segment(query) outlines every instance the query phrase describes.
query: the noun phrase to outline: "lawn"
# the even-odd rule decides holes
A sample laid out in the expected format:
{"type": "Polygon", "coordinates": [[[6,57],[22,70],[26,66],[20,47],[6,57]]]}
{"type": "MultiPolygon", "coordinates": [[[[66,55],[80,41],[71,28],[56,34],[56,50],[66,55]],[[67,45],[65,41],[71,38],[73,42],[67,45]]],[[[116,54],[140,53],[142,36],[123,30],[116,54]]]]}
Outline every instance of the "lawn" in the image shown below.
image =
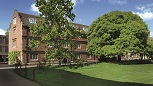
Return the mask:
{"type": "MultiPolygon", "coordinates": [[[[148,85],[152,86],[153,84],[153,64],[148,64],[130,65],[122,65],[107,63],[100,63],[92,65],[82,67],[75,69],[70,69],[67,67],[58,68],[54,68],[46,69],[45,71],[36,69],[35,81],[40,84],[44,86],[150,86],[148,85]]],[[[33,70],[29,69],[28,70],[29,73],[33,70]]],[[[27,75],[31,78],[32,75],[31,74],[27,75]]]]}

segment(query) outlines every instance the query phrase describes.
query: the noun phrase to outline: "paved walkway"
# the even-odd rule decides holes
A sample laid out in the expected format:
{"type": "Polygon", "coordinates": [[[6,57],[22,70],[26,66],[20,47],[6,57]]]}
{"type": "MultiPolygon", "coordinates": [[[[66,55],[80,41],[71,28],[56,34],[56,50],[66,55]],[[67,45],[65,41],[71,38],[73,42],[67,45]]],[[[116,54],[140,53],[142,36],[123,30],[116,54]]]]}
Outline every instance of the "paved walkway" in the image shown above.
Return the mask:
{"type": "Polygon", "coordinates": [[[4,68],[0,69],[0,86],[41,86],[39,85],[38,84],[34,82],[24,78],[15,73],[13,69],[8,69],[8,66],[7,68],[3,67],[4,68]]]}

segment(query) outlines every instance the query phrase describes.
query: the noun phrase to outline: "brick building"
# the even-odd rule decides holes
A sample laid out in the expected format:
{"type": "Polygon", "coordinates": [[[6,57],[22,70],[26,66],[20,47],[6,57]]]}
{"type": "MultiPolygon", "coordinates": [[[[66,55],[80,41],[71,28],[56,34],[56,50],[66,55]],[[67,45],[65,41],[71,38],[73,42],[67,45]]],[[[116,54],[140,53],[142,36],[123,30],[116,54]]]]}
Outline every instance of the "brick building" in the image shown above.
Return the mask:
{"type": "Polygon", "coordinates": [[[0,62],[7,62],[8,60],[8,36],[2,35],[0,35],[0,62]]]}
{"type": "MultiPolygon", "coordinates": [[[[16,10],[15,9],[13,16],[12,15],[12,20],[10,24],[9,33],[9,52],[14,51],[18,51],[20,52],[20,56],[19,54],[18,58],[23,64],[26,63],[34,63],[39,61],[43,61],[45,58],[44,56],[45,44],[42,44],[40,47],[36,48],[35,48],[31,51],[27,50],[27,46],[29,45],[31,37],[32,37],[30,31],[30,26],[35,24],[37,19],[38,18],[34,15],[32,15],[24,13],[19,12],[16,10]]],[[[85,61],[93,61],[97,59],[93,56],[87,54],[86,49],[87,40],[86,37],[84,38],[77,39],[73,38],[72,41],[73,39],[76,43],[77,41],[78,46],[76,50],[75,51],[77,58],[85,61]]],[[[78,28],[82,28],[83,31],[87,31],[86,30],[88,27],[89,26],[78,24],[73,24],[78,28]]],[[[74,59],[69,59],[69,61],[73,60],[74,59]]],[[[37,37],[38,39],[41,37],[37,37]]]]}

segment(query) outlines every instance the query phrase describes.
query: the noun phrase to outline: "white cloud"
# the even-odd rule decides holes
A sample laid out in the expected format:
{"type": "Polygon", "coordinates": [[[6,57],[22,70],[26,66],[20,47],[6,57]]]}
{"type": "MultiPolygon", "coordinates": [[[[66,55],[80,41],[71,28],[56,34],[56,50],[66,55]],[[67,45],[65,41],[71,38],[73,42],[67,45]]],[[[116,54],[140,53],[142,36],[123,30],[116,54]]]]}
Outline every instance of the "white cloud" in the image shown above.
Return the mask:
{"type": "Polygon", "coordinates": [[[142,5],[136,6],[136,9],[143,12],[149,12],[153,11],[153,3],[145,5],[142,5]]]}
{"type": "Polygon", "coordinates": [[[153,19],[153,3],[150,4],[144,5],[142,5],[136,6],[136,10],[139,10],[137,12],[133,12],[133,13],[138,15],[144,20],[149,20],[153,19]]]}
{"type": "Polygon", "coordinates": [[[141,6],[136,6],[136,9],[142,11],[146,8],[143,6],[139,7],[141,6]]]}
{"type": "Polygon", "coordinates": [[[35,3],[31,5],[30,10],[34,12],[37,12],[39,14],[40,13],[38,9],[39,8],[35,6],[35,3]]]}
{"type": "Polygon", "coordinates": [[[0,35],[5,35],[5,33],[6,31],[2,29],[0,29],[0,35]]]}
{"type": "Polygon", "coordinates": [[[109,3],[112,4],[124,5],[128,3],[127,2],[126,0],[109,0],[109,3]]]}
{"type": "Polygon", "coordinates": [[[72,6],[76,6],[76,0],[72,0],[72,4],[73,3],[75,4],[72,6]]]}
{"type": "Polygon", "coordinates": [[[150,32],[150,37],[153,37],[153,32],[150,32]]]}
{"type": "Polygon", "coordinates": [[[149,20],[153,19],[153,13],[151,12],[141,12],[143,13],[139,12],[133,12],[133,13],[138,15],[144,20],[149,20]]]}

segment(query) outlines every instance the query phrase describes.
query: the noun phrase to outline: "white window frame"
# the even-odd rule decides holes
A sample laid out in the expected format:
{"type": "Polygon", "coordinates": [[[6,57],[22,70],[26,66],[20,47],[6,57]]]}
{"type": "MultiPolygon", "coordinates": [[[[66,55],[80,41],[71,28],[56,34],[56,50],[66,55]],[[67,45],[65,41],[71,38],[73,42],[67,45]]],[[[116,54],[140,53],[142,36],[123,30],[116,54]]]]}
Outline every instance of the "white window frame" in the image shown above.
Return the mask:
{"type": "Polygon", "coordinates": [[[81,48],[81,44],[79,43],[77,43],[77,48],[81,48]]]}
{"type": "Polygon", "coordinates": [[[2,52],[5,52],[5,46],[2,46],[2,52]]]}
{"type": "Polygon", "coordinates": [[[54,44],[52,40],[50,43],[50,46],[47,47],[51,48],[54,48],[54,44]]]}
{"type": "Polygon", "coordinates": [[[86,32],[87,30],[87,28],[83,27],[82,30],[86,32]]]}
{"type": "Polygon", "coordinates": [[[16,34],[16,27],[13,27],[13,34],[16,34]]]}
{"type": "Polygon", "coordinates": [[[88,54],[87,57],[87,59],[91,59],[92,57],[93,56],[88,54]]]}
{"type": "Polygon", "coordinates": [[[13,24],[16,24],[16,17],[14,17],[13,20],[13,24]]]}
{"type": "Polygon", "coordinates": [[[63,45],[64,48],[68,48],[68,44],[67,42],[64,44],[63,45]]]}
{"type": "Polygon", "coordinates": [[[12,47],[15,48],[16,46],[16,38],[12,39],[12,47]]]}
{"type": "Polygon", "coordinates": [[[74,28],[76,29],[80,28],[76,25],[74,25],[74,28]]]}
{"type": "Polygon", "coordinates": [[[38,59],[38,54],[30,54],[30,60],[33,61],[37,61],[38,59]]]}
{"type": "Polygon", "coordinates": [[[29,23],[37,24],[36,23],[36,19],[32,18],[29,18],[29,23]]]}
{"type": "Polygon", "coordinates": [[[2,37],[2,44],[5,44],[5,39],[6,38],[2,37]]]}
{"type": "Polygon", "coordinates": [[[81,59],[81,54],[77,54],[77,59],[81,59]]]}

